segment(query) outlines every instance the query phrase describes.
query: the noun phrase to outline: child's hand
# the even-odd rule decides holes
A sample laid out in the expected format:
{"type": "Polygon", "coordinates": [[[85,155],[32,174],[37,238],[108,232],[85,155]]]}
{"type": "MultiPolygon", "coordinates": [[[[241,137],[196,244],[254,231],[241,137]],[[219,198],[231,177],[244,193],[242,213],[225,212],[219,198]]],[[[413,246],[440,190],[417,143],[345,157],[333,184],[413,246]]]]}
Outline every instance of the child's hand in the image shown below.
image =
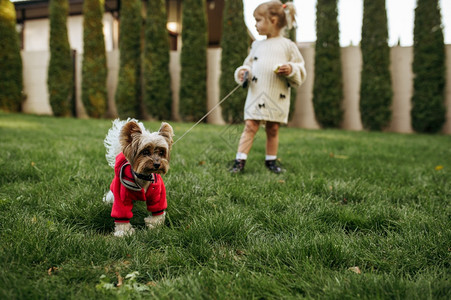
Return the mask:
{"type": "Polygon", "coordinates": [[[238,78],[240,82],[243,82],[244,80],[244,75],[246,71],[245,69],[241,69],[238,73],[238,78]]]}
{"type": "Polygon", "coordinates": [[[292,68],[290,64],[286,64],[279,66],[276,71],[276,74],[279,75],[287,76],[291,74],[292,72],[292,68]]]}

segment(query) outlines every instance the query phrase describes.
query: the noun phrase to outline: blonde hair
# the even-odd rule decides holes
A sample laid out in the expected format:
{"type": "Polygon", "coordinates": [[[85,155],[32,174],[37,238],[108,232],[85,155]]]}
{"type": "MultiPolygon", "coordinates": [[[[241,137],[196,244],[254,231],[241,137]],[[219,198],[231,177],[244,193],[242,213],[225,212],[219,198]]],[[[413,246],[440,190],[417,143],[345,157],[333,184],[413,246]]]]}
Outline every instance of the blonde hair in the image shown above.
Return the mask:
{"type": "Polygon", "coordinates": [[[254,12],[269,19],[273,17],[277,17],[277,21],[276,25],[281,29],[288,26],[289,30],[295,24],[295,20],[296,12],[293,2],[288,2],[284,4],[277,0],[272,0],[274,1],[269,1],[261,4],[256,8],[254,12]]]}

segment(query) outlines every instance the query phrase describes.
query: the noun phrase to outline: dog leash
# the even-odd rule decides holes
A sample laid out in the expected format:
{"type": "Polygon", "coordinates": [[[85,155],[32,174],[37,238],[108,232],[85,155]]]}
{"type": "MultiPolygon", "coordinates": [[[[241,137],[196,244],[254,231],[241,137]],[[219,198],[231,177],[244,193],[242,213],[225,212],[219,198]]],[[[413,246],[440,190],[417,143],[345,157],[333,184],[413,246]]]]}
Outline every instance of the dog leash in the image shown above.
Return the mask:
{"type": "Polygon", "coordinates": [[[174,145],[180,140],[195,127],[201,122],[214,110],[221,104],[231,96],[238,88],[242,86],[242,84],[239,84],[230,92],[208,112],[196,123],[189,129],[179,138],[172,144],[174,145]]]}

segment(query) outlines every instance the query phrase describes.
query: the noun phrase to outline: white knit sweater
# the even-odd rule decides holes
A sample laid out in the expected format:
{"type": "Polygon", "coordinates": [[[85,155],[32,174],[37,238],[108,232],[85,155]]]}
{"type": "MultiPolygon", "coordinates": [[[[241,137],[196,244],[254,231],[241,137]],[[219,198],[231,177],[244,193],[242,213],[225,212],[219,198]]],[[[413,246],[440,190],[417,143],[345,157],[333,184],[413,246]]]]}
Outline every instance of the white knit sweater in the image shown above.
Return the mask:
{"type": "Polygon", "coordinates": [[[253,42],[250,53],[242,65],[235,70],[235,79],[237,83],[240,83],[238,76],[239,71],[243,69],[249,71],[249,88],[245,106],[244,116],[245,120],[261,120],[284,123],[288,123],[288,117],[290,102],[290,86],[300,86],[305,80],[306,74],[304,59],[295,43],[288,39],[283,37],[277,37],[253,42]],[[275,74],[277,67],[284,64],[290,64],[292,68],[292,73],[286,77],[275,74]]]}

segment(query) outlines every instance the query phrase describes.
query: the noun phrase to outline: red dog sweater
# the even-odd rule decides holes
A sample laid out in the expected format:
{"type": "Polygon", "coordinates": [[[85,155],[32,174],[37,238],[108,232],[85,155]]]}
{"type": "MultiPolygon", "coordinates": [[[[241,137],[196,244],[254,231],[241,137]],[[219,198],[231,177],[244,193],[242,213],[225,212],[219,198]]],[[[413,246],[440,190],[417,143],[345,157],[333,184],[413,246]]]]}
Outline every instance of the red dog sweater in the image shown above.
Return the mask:
{"type": "Polygon", "coordinates": [[[153,179],[146,193],[137,183],[136,185],[131,167],[122,152],[121,153],[116,156],[115,168],[115,176],[110,186],[110,190],[114,193],[114,200],[111,215],[115,220],[117,222],[128,223],[133,216],[132,209],[134,200],[141,201],[146,201],[147,209],[153,215],[161,215],[167,207],[166,193],[164,183],[160,175],[158,174],[153,174],[153,179]]]}

